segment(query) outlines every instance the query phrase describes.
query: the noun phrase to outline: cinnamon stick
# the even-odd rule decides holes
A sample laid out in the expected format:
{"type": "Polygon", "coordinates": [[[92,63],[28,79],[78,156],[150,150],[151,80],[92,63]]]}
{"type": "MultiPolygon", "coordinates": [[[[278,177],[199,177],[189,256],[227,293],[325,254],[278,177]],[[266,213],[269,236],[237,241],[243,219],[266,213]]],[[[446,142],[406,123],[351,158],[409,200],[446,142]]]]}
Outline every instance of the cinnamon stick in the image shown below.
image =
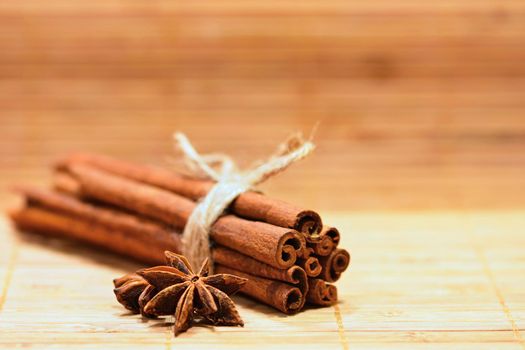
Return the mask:
{"type": "Polygon", "coordinates": [[[53,177],[53,188],[59,192],[69,194],[75,195],[80,194],[80,187],[77,181],[69,174],[65,172],[56,172],[53,177]]]}
{"type": "Polygon", "coordinates": [[[337,302],[337,288],[333,285],[329,284],[325,281],[321,279],[309,279],[309,290],[306,297],[308,303],[314,305],[325,306],[332,305],[337,302]]]}
{"type": "Polygon", "coordinates": [[[211,227],[210,236],[216,243],[223,245],[247,255],[251,256],[255,259],[278,268],[285,269],[295,264],[299,253],[303,248],[304,244],[304,238],[294,230],[287,229],[268,224],[261,222],[254,222],[240,219],[232,215],[226,215],[217,220],[211,227]]]}
{"type": "Polygon", "coordinates": [[[269,265],[260,262],[250,257],[225,247],[221,246],[215,246],[212,251],[212,258],[214,262],[221,264],[227,267],[234,268],[247,273],[271,279],[279,280],[293,284],[299,285],[302,291],[306,292],[307,284],[307,276],[304,270],[300,266],[295,265],[287,269],[278,269],[269,265]]]}
{"type": "Polygon", "coordinates": [[[269,305],[285,313],[290,314],[298,312],[304,304],[304,297],[299,288],[280,281],[268,279],[260,277],[218,264],[216,264],[215,267],[216,273],[224,273],[231,274],[248,279],[247,283],[241,288],[240,292],[269,305]]]}
{"type": "Polygon", "coordinates": [[[335,249],[329,256],[319,257],[319,261],[322,267],[322,271],[320,277],[328,282],[333,282],[337,281],[348,266],[350,262],[350,257],[349,252],[344,249],[335,249]]]}
{"type": "Polygon", "coordinates": [[[150,264],[162,264],[164,260],[164,250],[171,246],[174,250],[180,248],[174,244],[169,242],[164,242],[167,244],[155,244],[154,241],[148,241],[140,240],[136,237],[130,236],[125,232],[109,228],[100,224],[41,207],[30,205],[30,206],[14,211],[10,213],[11,218],[18,228],[23,230],[32,231],[46,236],[66,238],[72,239],[88,243],[124,256],[131,256],[135,259],[150,264]]]}
{"type": "MultiPolygon", "coordinates": [[[[192,201],[186,198],[165,190],[110,174],[85,165],[76,165],[69,168],[74,179],[78,181],[81,194],[87,197],[96,199],[126,209],[180,228],[184,226],[196,204],[192,201]]],[[[297,231],[261,222],[250,221],[231,215],[225,215],[217,220],[211,228],[210,237],[215,241],[230,248],[251,256],[260,261],[278,268],[287,268],[293,265],[305,245],[304,238],[297,231]]]]}
{"type": "Polygon", "coordinates": [[[326,235],[320,235],[318,239],[314,242],[307,242],[307,246],[312,248],[315,254],[319,255],[320,256],[326,256],[328,255],[334,250],[335,246],[334,242],[331,237],[330,237],[326,235]]]}
{"type": "Polygon", "coordinates": [[[182,229],[195,207],[195,203],[187,198],[173,194],[167,191],[159,189],[155,187],[143,184],[110,174],[82,164],[71,166],[69,169],[73,179],[77,181],[80,194],[85,197],[99,200],[103,202],[112,204],[118,207],[124,208],[162,222],[182,229]]]}
{"type": "Polygon", "coordinates": [[[307,239],[307,246],[313,249],[314,253],[320,256],[326,256],[330,254],[338,245],[340,240],[340,235],[338,230],[334,227],[323,226],[323,227],[319,235],[316,239],[307,239]]]}
{"type": "Polygon", "coordinates": [[[298,258],[297,261],[297,265],[301,266],[309,277],[317,277],[322,271],[322,267],[319,262],[318,258],[312,255],[306,258],[298,258]]]}
{"type": "Polygon", "coordinates": [[[308,281],[306,272],[300,267],[295,265],[287,269],[278,269],[258,261],[247,256],[222,246],[216,246],[212,251],[212,258],[215,263],[218,264],[260,277],[287,282],[296,285],[301,292],[301,300],[298,308],[301,309],[306,301],[306,295],[308,291],[308,281]]]}
{"type": "MultiPolygon", "coordinates": [[[[75,164],[87,164],[110,173],[168,190],[193,200],[197,200],[204,196],[214,184],[213,182],[191,178],[157,167],[140,165],[122,161],[105,156],[92,154],[73,154],[57,163],[57,168],[66,169],[75,164]]],[[[312,210],[307,210],[285,202],[270,198],[262,194],[250,191],[242,194],[233,202],[230,208],[234,214],[249,219],[263,221],[278,226],[294,229],[302,233],[307,237],[317,237],[322,227],[322,222],[320,216],[312,210]]]]}
{"type": "Polygon", "coordinates": [[[182,247],[181,242],[181,238],[179,232],[164,225],[160,225],[155,222],[122,212],[118,210],[88,203],[80,201],[76,198],[56,192],[49,191],[28,187],[21,187],[19,186],[12,189],[24,196],[29,206],[35,206],[69,215],[91,223],[99,224],[108,228],[118,230],[145,242],[152,242],[159,245],[166,246],[166,249],[175,249],[170,251],[180,252],[182,247]]]}
{"type": "Polygon", "coordinates": [[[340,233],[338,229],[334,227],[327,226],[323,226],[323,227],[320,233],[320,237],[330,237],[334,244],[334,247],[337,247],[340,241],[340,233]]]}

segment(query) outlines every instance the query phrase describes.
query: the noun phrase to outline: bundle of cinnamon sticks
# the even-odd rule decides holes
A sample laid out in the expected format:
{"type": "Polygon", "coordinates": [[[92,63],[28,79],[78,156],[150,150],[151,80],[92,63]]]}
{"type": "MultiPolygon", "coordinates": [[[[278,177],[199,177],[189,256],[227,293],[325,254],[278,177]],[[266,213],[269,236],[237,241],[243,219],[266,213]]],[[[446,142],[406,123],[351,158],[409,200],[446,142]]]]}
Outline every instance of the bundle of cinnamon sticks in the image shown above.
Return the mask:
{"type": "MultiPolygon", "coordinates": [[[[96,154],[72,154],[59,161],[54,167],[53,191],[22,187],[14,189],[26,198],[24,206],[11,212],[12,219],[19,228],[41,234],[79,240],[149,264],[163,264],[165,250],[182,252],[181,233],[197,201],[208,192],[214,183],[210,181],[187,177],[162,168],[135,164],[96,154]]],[[[318,214],[256,192],[247,192],[238,196],[226,213],[213,224],[210,234],[212,242],[212,256],[217,273],[229,273],[249,279],[241,292],[288,314],[301,310],[306,303],[316,305],[331,305],[337,301],[337,289],[332,283],[338,280],[349,264],[350,256],[347,251],[338,247],[340,236],[336,228],[324,226],[318,214]]]]}

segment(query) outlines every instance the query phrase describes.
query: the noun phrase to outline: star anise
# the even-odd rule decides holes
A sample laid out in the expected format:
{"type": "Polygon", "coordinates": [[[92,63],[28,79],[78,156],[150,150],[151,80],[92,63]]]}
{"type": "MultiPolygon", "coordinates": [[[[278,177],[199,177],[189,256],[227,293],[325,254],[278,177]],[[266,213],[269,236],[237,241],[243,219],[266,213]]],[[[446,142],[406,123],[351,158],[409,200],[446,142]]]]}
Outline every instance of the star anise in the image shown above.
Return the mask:
{"type": "Polygon", "coordinates": [[[215,325],[240,326],[244,324],[237,311],[233,301],[228,297],[236,292],[245,284],[247,280],[230,274],[218,274],[209,276],[209,260],[205,261],[198,273],[194,273],[191,266],[184,256],[166,251],[165,255],[168,266],[159,266],[140,270],[126,278],[126,276],[114,281],[115,285],[119,282],[117,298],[121,304],[129,309],[147,316],[156,315],[154,316],[175,315],[175,335],[188,329],[195,318],[202,318],[215,325]]]}

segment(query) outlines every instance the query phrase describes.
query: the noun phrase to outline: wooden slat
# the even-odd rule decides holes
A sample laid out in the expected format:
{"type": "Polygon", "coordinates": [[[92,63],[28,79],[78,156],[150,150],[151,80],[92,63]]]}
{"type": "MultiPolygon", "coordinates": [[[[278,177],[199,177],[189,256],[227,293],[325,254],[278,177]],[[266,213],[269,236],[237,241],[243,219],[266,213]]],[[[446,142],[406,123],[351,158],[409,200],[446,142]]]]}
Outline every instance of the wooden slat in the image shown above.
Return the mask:
{"type": "Polygon", "coordinates": [[[334,39],[351,39],[368,38],[372,40],[384,38],[400,39],[437,38],[458,38],[482,35],[487,40],[494,38],[512,38],[522,36],[525,26],[522,21],[525,13],[515,11],[503,17],[495,16],[493,12],[469,15],[461,14],[444,15],[424,14],[419,16],[377,13],[373,16],[364,16],[360,13],[320,15],[304,17],[289,13],[281,18],[274,15],[257,16],[247,21],[243,15],[192,16],[164,13],[127,15],[120,13],[100,15],[78,12],[66,16],[53,14],[32,16],[31,25],[35,28],[46,28],[49,35],[40,32],[18,32],[17,29],[27,28],[28,23],[22,18],[4,14],[0,35],[4,40],[17,36],[25,36],[46,39],[52,42],[83,37],[102,40],[109,38],[137,38],[141,39],[154,38],[157,43],[169,44],[171,40],[188,40],[193,39],[197,41],[214,39],[253,38],[256,45],[258,38],[285,39],[292,40],[302,38],[306,41],[323,38],[326,46],[334,39]],[[217,30],[214,34],[206,31],[206,25],[212,21],[217,30]],[[470,25],[474,23],[484,24],[485,28],[477,28],[470,25]],[[426,26],[428,19],[432,19],[433,27],[426,26]],[[486,28],[495,29],[485,34],[486,28]],[[92,32],[93,25],[97,28],[97,32],[92,32]],[[63,28],[75,28],[65,32],[63,28]],[[170,22],[177,19],[176,25],[170,22]]]}
{"type": "Polygon", "coordinates": [[[157,1],[153,3],[146,0],[131,0],[124,3],[118,0],[111,0],[107,1],[101,0],[86,2],[82,1],[54,0],[43,4],[37,0],[25,0],[21,3],[3,2],[0,10],[19,15],[31,13],[65,13],[89,11],[130,11],[134,12],[144,10],[178,11],[202,14],[213,13],[243,12],[258,13],[265,12],[274,13],[285,12],[318,14],[325,12],[338,13],[342,11],[385,12],[402,12],[417,13],[422,11],[439,12],[481,11],[514,10],[523,9],[524,5],[520,0],[508,0],[503,3],[496,0],[484,0],[480,1],[468,0],[458,1],[448,0],[435,3],[428,3],[415,0],[398,0],[394,2],[386,0],[378,0],[363,2],[350,2],[342,0],[335,0],[324,2],[314,0],[298,2],[292,0],[282,1],[274,0],[265,2],[228,0],[215,1],[211,0],[198,2],[175,2],[168,0],[157,1]]]}

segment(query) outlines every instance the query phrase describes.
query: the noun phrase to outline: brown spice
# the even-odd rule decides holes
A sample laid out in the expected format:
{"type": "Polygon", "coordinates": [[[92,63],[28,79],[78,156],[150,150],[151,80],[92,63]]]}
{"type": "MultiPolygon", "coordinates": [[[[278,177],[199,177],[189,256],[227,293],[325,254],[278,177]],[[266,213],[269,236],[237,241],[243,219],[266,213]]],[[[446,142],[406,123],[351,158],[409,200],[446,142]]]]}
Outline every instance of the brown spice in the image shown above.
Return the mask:
{"type": "Polygon", "coordinates": [[[337,301],[337,288],[333,285],[329,284],[325,281],[321,279],[309,279],[309,290],[307,296],[307,301],[309,304],[323,306],[334,305],[337,301]]]}
{"type": "Polygon", "coordinates": [[[115,287],[114,292],[119,303],[123,305],[127,309],[135,313],[139,312],[140,308],[138,300],[143,291],[148,287],[149,283],[140,276],[136,274],[129,274],[123,276],[119,278],[114,279],[113,282],[115,287]]]}
{"type": "Polygon", "coordinates": [[[320,256],[326,256],[330,254],[338,245],[340,240],[340,235],[338,230],[334,227],[323,226],[323,227],[319,235],[316,239],[307,239],[307,246],[313,249],[316,254],[320,256]]]}
{"type": "MultiPolygon", "coordinates": [[[[136,280],[134,276],[138,275],[148,284],[140,296],[147,295],[143,299],[149,298],[146,302],[140,302],[140,298],[135,302],[136,293],[128,293],[125,299],[127,304],[131,303],[133,307],[137,306],[142,310],[144,315],[151,315],[158,316],[175,315],[175,324],[174,329],[175,335],[187,330],[192,324],[195,317],[201,317],[216,325],[243,326],[243,322],[239,315],[233,302],[228,296],[238,291],[247,280],[239,277],[227,274],[213,275],[209,276],[209,262],[205,261],[198,273],[194,273],[191,266],[184,256],[165,251],[165,256],[169,266],[158,266],[137,271],[136,275],[132,274],[127,280],[136,280]]],[[[115,281],[116,285],[127,278],[122,278],[115,281]]],[[[122,294],[116,293],[118,299],[122,294]]],[[[129,282],[125,282],[121,289],[129,282]]]]}
{"type": "Polygon", "coordinates": [[[18,228],[42,234],[47,236],[73,239],[89,243],[124,256],[128,256],[132,255],[134,259],[148,263],[156,264],[163,261],[162,256],[164,250],[170,244],[157,244],[153,241],[148,242],[131,236],[126,232],[109,228],[105,226],[62,213],[49,210],[42,207],[33,206],[29,206],[24,208],[10,212],[10,216],[18,228]]]}
{"type": "MultiPolygon", "coordinates": [[[[216,246],[212,251],[212,257],[215,263],[218,264],[260,277],[267,279],[283,281],[296,285],[301,292],[301,299],[299,309],[303,307],[306,300],[305,296],[308,291],[308,281],[306,272],[300,267],[296,265],[292,266],[287,269],[278,269],[269,265],[260,262],[250,257],[222,246],[216,246]]],[[[279,305],[283,305],[283,303],[279,303],[279,305]]],[[[257,284],[257,281],[252,282],[257,284]]]]}
{"type": "MultiPolygon", "coordinates": [[[[13,217],[20,227],[50,235],[54,233],[83,240],[134,258],[152,263],[160,263],[163,259],[163,244],[155,245],[155,234],[161,235],[162,227],[136,218],[127,214],[81,202],[74,198],[55,193],[26,189],[22,189],[29,201],[29,207],[21,210],[13,217]]],[[[219,263],[229,260],[233,262],[233,266],[245,272],[265,277],[264,284],[259,288],[265,288],[269,279],[276,279],[295,284],[300,293],[282,293],[282,288],[276,290],[276,295],[266,297],[272,306],[276,305],[287,312],[295,312],[294,307],[301,309],[304,304],[308,286],[304,270],[298,266],[292,266],[285,270],[276,268],[227,248],[219,246],[215,251],[214,256],[219,263]],[[290,307],[286,306],[287,300],[291,299],[290,295],[299,297],[299,304],[290,307]],[[278,297],[287,298],[279,301],[278,297]],[[221,251],[226,253],[219,257],[221,251]]],[[[177,234],[171,234],[178,238],[177,234]]],[[[253,282],[258,283],[260,279],[253,282]]]]}
{"type": "MultiPolygon", "coordinates": [[[[209,181],[189,178],[161,168],[149,166],[145,166],[122,161],[105,156],[92,154],[73,154],[57,163],[57,169],[68,169],[77,164],[88,164],[104,171],[168,190],[193,200],[197,200],[205,195],[215,183],[209,181]]],[[[275,225],[294,229],[309,237],[316,237],[322,228],[321,218],[316,212],[300,208],[286,202],[270,198],[262,194],[254,192],[247,192],[240,195],[232,204],[231,209],[236,215],[250,219],[262,221],[275,225]]]]}
{"type": "MultiPolygon", "coordinates": [[[[76,165],[71,168],[72,173],[79,183],[83,195],[121,207],[177,227],[183,227],[195,206],[194,202],[188,199],[164,190],[106,173],[84,165],[76,165]]],[[[261,222],[245,220],[232,215],[225,215],[217,220],[212,226],[210,236],[215,241],[230,248],[252,256],[256,259],[273,266],[280,268],[286,268],[292,266],[295,262],[299,253],[304,249],[305,243],[304,238],[297,231],[261,222]]]]}
{"type": "MultiPolygon", "coordinates": [[[[165,248],[179,252],[182,246],[180,232],[196,204],[194,200],[206,194],[213,182],[187,178],[165,170],[126,163],[102,156],[75,155],[60,164],[54,178],[54,187],[60,193],[24,188],[16,189],[27,198],[26,207],[11,213],[14,222],[21,228],[35,231],[48,235],[78,239],[130,257],[150,263],[163,263],[165,248]]],[[[231,215],[222,216],[212,227],[210,235],[215,248],[211,252],[220,272],[229,271],[251,279],[244,287],[243,292],[286,313],[293,313],[301,310],[306,301],[315,305],[329,305],[337,301],[337,288],[327,283],[338,279],[350,262],[350,255],[344,249],[336,249],[341,237],[336,228],[324,226],[319,232],[320,220],[314,219],[317,215],[283,202],[277,201],[255,192],[248,192],[239,196],[229,209],[237,215],[268,222],[254,222],[231,215]],[[290,227],[304,231],[304,236],[290,227]]],[[[146,305],[158,294],[159,289],[135,274],[115,280],[115,292],[120,303],[135,312],[140,312],[149,317],[155,316],[146,305]]],[[[198,287],[193,286],[193,292],[185,291],[179,295],[183,302],[207,308],[202,302],[188,297],[190,293],[198,294],[198,287]]],[[[201,315],[210,322],[228,323],[228,317],[212,319],[201,315]]],[[[224,300],[223,309],[229,307],[229,302],[224,300]]],[[[178,325],[183,329],[187,324],[183,322],[178,325]]],[[[217,299],[216,306],[223,303],[217,299]]],[[[219,293],[211,293],[218,298],[219,293]]]]}
{"type": "MultiPolygon", "coordinates": [[[[182,246],[179,232],[164,225],[133,215],[111,208],[80,201],[77,198],[59,193],[27,187],[19,187],[14,187],[14,191],[24,195],[28,205],[43,208],[55,212],[66,214],[94,224],[99,224],[105,227],[123,232],[132,237],[135,237],[146,244],[152,244],[156,246],[161,246],[172,251],[180,252],[182,246]]],[[[165,260],[161,254],[161,261],[165,260]]]]}
{"type": "Polygon", "coordinates": [[[188,199],[151,186],[142,184],[106,173],[85,165],[75,165],[70,168],[71,174],[78,182],[81,195],[118,206],[160,221],[168,225],[172,225],[178,228],[183,228],[187,220],[195,207],[195,203],[188,199]]]}
{"type": "Polygon", "coordinates": [[[343,249],[336,249],[328,256],[319,258],[320,263],[322,266],[322,271],[320,277],[328,282],[334,282],[338,280],[343,272],[346,270],[349,265],[350,261],[350,256],[349,252],[343,249]]]}
{"type": "Polygon", "coordinates": [[[298,312],[304,304],[304,297],[299,288],[276,280],[273,280],[260,277],[218,264],[216,264],[215,268],[218,273],[222,273],[233,274],[247,279],[248,280],[241,290],[241,292],[249,296],[273,307],[285,313],[290,314],[298,312]]]}
{"type": "Polygon", "coordinates": [[[292,266],[287,269],[279,269],[263,263],[248,256],[219,245],[212,250],[212,257],[214,261],[224,266],[233,268],[262,277],[279,280],[294,284],[306,285],[306,274],[302,268],[296,265],[292,266]]]}
{"type": "Polygon", "coordinates": [[[129,310],[135,313],[141,313],[143,316],[152,318],[156,316],[144,312],[144,306],[156,293],[158,291],[143,278],[137,274],[133,273],[134,274],[129,274],[113,280],[114,285],[115,287],[114,292],[119,303],[129,310]]]}
{"type": "Polygon", "coordinates": [[[65,194],[78,195],[80,194],[80,187],[77,181],[67,172],[57,171],[53,177],[53,188],[57,191],[65,194]]]}
{"type": "Polygon", "coordinates": [[[302,251],[305,244],[303,236],[292,230],[260,222],[251,221],[240,219],[232,215],[227,215],[218,219],[212,226],[210,236],[215,242],[250,256],[262,262],[278,268],[285,269],[291,266],[296,262],[298,254],[302,251]]]}
{"type": "Polygon", "coordinates": [[[317,257],[313,256],[310,256],[306,258],[301,258],[297,259],[297,265],[302,267],[308,276],[309,277],[314,278],[312,277],[317,277],[321,272],[322,271],[322,267],[317,257]]]}
{"type": "Polygon", "coordinates": [[[330,237],[326,235],[321,236],[321,234],[318,239],[314,242],[307,242],[307,246],[313,249],[314,253],[320,256],[324,256],[328,255],[332,252],[335,247],[335,245],[331,237],[330,237]]]}
{"type": "Polygon", "coordinates": [[[323,227],[319,235],[322,237],[325,236],[330,237],[334,243],[334,247],[337,247],[340,241],[340,234],[337,228],[328,226],[323,226],[323,227]]]}

